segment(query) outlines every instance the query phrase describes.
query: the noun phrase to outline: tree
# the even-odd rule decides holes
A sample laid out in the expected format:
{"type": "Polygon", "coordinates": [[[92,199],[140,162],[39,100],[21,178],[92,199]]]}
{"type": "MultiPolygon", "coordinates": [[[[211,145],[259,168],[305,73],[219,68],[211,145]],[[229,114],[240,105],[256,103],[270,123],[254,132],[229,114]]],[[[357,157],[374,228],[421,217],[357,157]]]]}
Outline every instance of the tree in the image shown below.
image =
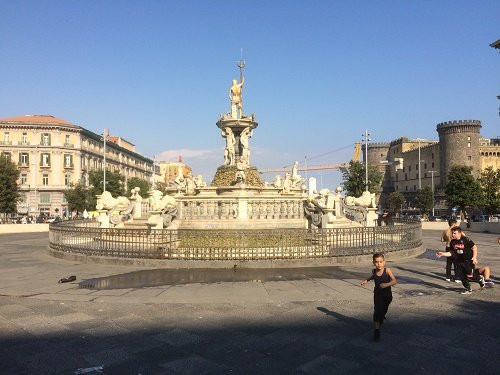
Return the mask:
{"type": "Polygon", "coordinates": [[[90,210],[95,208],[95,204],[93,207],[91,204],[90,189],[80,182],[75,185],[71,185],[69,189],[68,189],[63,193],[68,203],[68,208],[70,212],[76,211],[78,213],[82,212],[86,209],[90,210]]]}
{"type": "Polygon", "coordinates": [[[405,202],[405,199],[403,195],[399,192],[394,192],[389,195],[388,200],[388,206],[391,211],[395,212],[399,212],[402,206],[405,202]]]}
{"type": "Polygon", "coordinates": [[[8,213],[17,213],[17,202],[20,198],[17,182],[20,173],[16,166],[7,155],[0,155],[0,212],[5,214],[8,213]]]}
{"type": "Polygon", "coordinates": [[[143,198],[147,198],[148,197],[148,193],[151,187],[150,183],[142,179],[135,177],[133,177],[128,180],[127,186],[128,184],[128,192],[127,196],[131,196],[131,194],[130,190],[136,187],[139,187],[140,189],[139,193],[143,198]]]}
{"type": "Polygon", "coordinates": [[[462,215],[463,215],[467,206],[474,207],[480,207],[483,201],[481,191],[481,187],[478,181],[472,175],[472,167],[466,166],[452,166],[448,175],[448,182],[445,188],[445,193],[447,197],[447,202],[450,208],[451,207],[459,206],[462,215]]]}
{"type": "Polygon", "coordinates": [[[495,171],[494,172],[493,167],[487,167],[481,174],[479,180],[483,193],[483,206],[487,213],[491,214],[500,211],[500,169],[495,171]]]}
{"type": "MultiPolygon", "coordinates": [[[[347,193],[347,195],[358,197],[365,191],[365,168],[363,164],[357,161],[351,161],[348,167],[341,167],[340,169],[343,178],[342,187],[347,193]]],[[[368,190],[373,193],[378,192],[380,184],[383,178],[383,174],[376,168],[368,166],[368,190]]]]}
{"type": "Polygon", "coordinates": [[[422,214],[426,214],[431,210],[434,205],[434,194],[430,186],[425,186],[424,188],[420,189],[417,190],[416,197],[416,207],[419,208],[422,214]]]}
{"type": "MultiPolygon", "coordinates": [[[[106,170],[106,190],[111,193],[112,197],[125,196],[124,181],[124,177],[117,171],[112,171],[106,170]]],[[[90,189],[90,202],[89,202],[92,207],[95,207],[96,203],[96,195],[102,194],[103,190],[103,183],[104,175],[102,170],[95,170],[89,172],[89,182],[92,187],[90,189]]]]}
{"type": "Polygon", "coordinates": [[[168,193],[167,192],[167,184],[163,182],[156,182],[154,185],[153,189],[155,190],[159,190],[160,191],[164,194],[168,193]]]}

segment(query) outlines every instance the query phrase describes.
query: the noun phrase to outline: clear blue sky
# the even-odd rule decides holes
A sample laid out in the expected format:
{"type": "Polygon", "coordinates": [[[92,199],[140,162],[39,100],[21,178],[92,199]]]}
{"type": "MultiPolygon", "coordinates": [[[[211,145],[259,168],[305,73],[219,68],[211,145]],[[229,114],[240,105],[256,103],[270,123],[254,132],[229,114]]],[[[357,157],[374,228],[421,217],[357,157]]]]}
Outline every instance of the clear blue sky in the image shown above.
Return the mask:
{"type": "MultiPolygon", "coordinates": [[[[245,60],[244,112],[255,112],[259,124],[251,141],[251,163],[260,168],[289,165],[307,156],[310,165],[348,161],[352,155],[352,145],[361,138],[364,129],[369,129],[375,142],[387,141],[403,136],[437,139],[436,124],[443,121],[462,119],[477,119],[483,122],[482,136],[499,136],[500,54],[488,45],[500,38],[500,1],[224,1],[96,1],[20,1],[0,0],[0,118],[29,114],[51,114],[98,133],[104,128],[135,143],[139,152],[150,158],[160,154],[162,159],[182,153],[186,162],[210,181],[217,166],[223,163],[223,140],[215,124],[220,113],[229,111],[228,91],[232,79],[238,77],[236,63],[242,47],[245,60]]],[[[338,173],[326,172],[316,176],[332,189],[339,180],[338,173]]]]}

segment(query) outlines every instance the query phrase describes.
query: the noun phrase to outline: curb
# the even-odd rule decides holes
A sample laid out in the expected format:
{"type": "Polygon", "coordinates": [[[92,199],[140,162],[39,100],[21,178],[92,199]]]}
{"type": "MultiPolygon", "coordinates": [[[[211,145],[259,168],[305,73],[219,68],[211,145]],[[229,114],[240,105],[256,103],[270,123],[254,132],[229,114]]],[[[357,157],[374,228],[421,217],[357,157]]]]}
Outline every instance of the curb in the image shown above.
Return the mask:
{"type": "MultiPolygon", "coordinates": [[[[215,269],[242,268],[296,268],[313,267],[340,266],[346,264],[372,263],[372,254],[347,256],[328,257],[322,258],[298,259],[251,260],[219,260],[217,261],[156,259],[121,258],[115,257],[88,256],[83,254],[64,252],[47,247],[47,251],[48,255],[61,259],[83,263],[94,264],[127,266],[148,267],[155,268],[176,269],[211,268],[215,269]]],[[[417,256],[423,254],[422,245],[418,247],[386,253],[388,261],[393,261],[397,259],[417,256]]]]}

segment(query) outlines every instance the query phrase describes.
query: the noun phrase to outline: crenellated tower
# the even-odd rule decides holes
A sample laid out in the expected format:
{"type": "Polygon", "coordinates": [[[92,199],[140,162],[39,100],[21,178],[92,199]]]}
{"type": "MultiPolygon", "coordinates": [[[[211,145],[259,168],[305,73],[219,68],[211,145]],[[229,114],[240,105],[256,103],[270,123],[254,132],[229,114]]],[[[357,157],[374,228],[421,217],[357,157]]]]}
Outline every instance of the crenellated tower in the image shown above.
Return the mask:
{"type": "Polygon", "coordinates": [[[472,171],[474,176],[478,177],[480,172],[480,136],[481,122],[478,120],[458,120],[439,123],[436,129],[439,135],[440,170],[441,180],[441,185],[444,186],[448,183],[448,173],[452,165],[461,165],[472,166],[472,171]]]}

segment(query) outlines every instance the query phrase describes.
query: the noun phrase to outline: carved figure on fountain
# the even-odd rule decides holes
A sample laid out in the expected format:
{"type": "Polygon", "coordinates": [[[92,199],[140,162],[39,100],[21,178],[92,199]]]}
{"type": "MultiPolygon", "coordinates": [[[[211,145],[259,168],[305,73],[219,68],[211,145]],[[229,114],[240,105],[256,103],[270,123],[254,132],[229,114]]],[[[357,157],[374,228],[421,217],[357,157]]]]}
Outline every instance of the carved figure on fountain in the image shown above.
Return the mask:
{"type": "Polygon", "coordinates": [[[376,208],[376,206],[375,193],[371,193],[368,191],[364,191],[360,197],[356,197],[348,196],[345,197],[345,204],[348,206],[359,206],[367,208],[376,208]]]}
{"type": "Polygon", "coordinates": [[[97,200],[96,209],[99,210],[114,210],[121,211],[126,210],[130,206],[130,202],[128,198],[120,196],[114,199],[109,191],[105,191],[101,194],[96,196],[97,200]]]}

